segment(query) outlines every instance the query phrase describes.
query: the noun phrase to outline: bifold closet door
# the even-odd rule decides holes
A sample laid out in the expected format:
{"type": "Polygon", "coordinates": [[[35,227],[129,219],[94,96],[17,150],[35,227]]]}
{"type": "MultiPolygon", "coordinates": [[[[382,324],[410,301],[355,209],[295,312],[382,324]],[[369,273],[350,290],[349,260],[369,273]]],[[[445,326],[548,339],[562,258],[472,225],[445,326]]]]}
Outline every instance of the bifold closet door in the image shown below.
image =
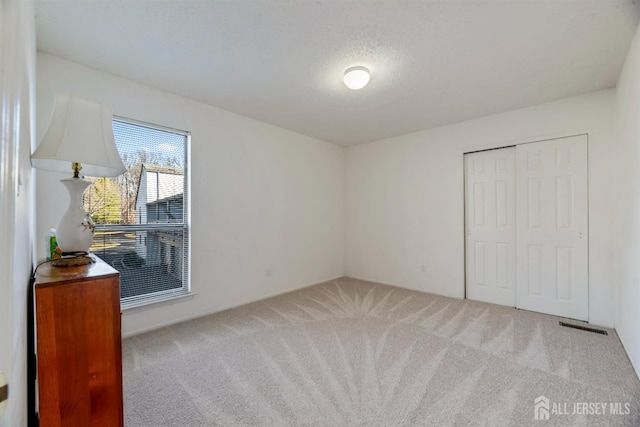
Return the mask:
{"type": "Polygon", "coordinates": [[[516,148],[516,212],[517,234],[516,257],[517,307],[529,310],[582,320],[588,320],[588,193],[587,170],[587,135],[571,137],[520,145],[516,148]]]}
{"type": "Polygon", "coordinates": [[[582,320],[588,320],[588,217],[587,136],[576,136],[475,153],[465,154],[466,298],[582,320]]]}
{"type": "Polygon", "coordinates": [[[466,286],[467,298],[482,301],[511,306],[516,305],[515,269],[515,200],[514,196],[515,182],[515,146],[501,149],[465,154],[466,256],[466,286]]]}

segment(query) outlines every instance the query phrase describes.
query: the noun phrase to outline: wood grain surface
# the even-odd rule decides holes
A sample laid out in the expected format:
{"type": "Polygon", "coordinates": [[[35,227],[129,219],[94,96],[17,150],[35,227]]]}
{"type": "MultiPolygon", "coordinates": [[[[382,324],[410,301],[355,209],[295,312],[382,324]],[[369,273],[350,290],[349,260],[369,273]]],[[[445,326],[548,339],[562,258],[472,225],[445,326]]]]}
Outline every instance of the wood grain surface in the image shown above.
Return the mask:
{"type": "Polygon", "coordinates": [[[120,295],[119,290],[119,273],[95,256],[97,262],[87,266],[64,267],[41,266],[37,273],[35,286],[39,401],[40,426],[123,426],[120,295]]]}

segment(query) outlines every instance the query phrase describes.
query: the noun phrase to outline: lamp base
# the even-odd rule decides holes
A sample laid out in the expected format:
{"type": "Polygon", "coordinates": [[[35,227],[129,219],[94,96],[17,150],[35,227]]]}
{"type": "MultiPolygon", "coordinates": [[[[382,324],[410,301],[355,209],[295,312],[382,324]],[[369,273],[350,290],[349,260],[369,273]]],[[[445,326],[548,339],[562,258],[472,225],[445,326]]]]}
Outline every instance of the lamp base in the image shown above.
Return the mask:
{"type": "Polygon", "coordinates": [[[60,220],[56,229],[56,235],[58,246],[65,252],[88,252],[93,240],[95,227],[90,215],[84,210],[82,197],[85,189],[91,185],[90,181],[75,177],[66,179],[60,181],[68,190],[70,198],[70,203],[66,212],[60,220]]]}
{"type": "Polygon", "coordinates": [[[95,262],[95,259],[89,256],[89,255],[85,253],[82,255],[64,255],[60,258],[52,262],[53,267],[66,267],[79,266],[91,264],[95,262]]]}

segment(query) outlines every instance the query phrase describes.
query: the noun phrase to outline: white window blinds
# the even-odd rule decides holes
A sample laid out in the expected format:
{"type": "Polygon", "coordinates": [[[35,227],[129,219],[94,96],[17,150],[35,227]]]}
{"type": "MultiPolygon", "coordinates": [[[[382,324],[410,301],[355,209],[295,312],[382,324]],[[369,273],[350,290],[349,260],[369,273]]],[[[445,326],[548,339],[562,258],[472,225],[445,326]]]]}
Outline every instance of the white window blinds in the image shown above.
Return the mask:
{"type": "Polygon", "coordinates": [[[95,182],[85,193],[85,208],[92,216],[96,224],[96,234],[91,250],[120,272],[122,308],[126,308],[184,295],[189,292],[189,262],[188,165],[189,133],[117,117],[113,122],[116,145],[127,171],[116,178],[88,178],[95,182]]]}

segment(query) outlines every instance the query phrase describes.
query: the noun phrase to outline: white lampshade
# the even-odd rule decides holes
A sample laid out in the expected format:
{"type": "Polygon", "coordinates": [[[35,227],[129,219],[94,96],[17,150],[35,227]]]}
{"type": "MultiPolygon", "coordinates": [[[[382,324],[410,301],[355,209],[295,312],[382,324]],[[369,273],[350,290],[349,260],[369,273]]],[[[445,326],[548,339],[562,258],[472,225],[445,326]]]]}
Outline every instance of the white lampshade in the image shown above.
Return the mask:
{"type": "Polygon", "coordinates": [[[112,117],[112,111],[107,107],[75,97],[58,95],[55,99],[55,103],[49,126],[40,144],[32,155],[31,160],[33,167],[58,172],[72,172],[71,162],[82,163],[82,175],[105,177],[117,176],[126,171],[116,147],[113,134],[112,117]]]}
{"type": "Polygon", "coordinates": [[[369,71],[366,67],[360,66],[349,67],[345,72],[344,77],[344,82],[347,87],[354,90],[358,90],[364,88],[368,83],[370,78],[369,71]]]}

